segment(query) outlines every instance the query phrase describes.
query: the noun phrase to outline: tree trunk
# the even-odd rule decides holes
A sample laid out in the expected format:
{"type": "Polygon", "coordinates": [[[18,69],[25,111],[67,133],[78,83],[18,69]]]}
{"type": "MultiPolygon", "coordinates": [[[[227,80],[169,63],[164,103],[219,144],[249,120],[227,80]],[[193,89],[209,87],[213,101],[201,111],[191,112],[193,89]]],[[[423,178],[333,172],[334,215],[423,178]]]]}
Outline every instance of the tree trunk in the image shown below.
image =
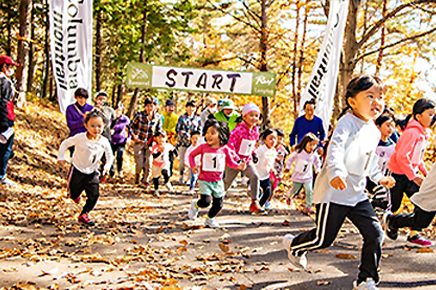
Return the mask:
{"type": "Polygon", "coordinates": [[[349,4],[349,8],[346,27],[345,28],[345,35],[344,39],[345,45],[342,57],[342,61],[340,65],[338,87],[337,93],[338,92],[336,100],[339,100],[334,107],[333,118],[336,120],[345,104],[345,100],[343,97],[345,94],[346,88],[353,74],[356,64],[356,56],[358,52],[358,44],[356,40],[357,22],[357,15],[361,0],[351,0],[349,4]]]}
{"type": "MultiPolygon", "coordinates": [[[[379,54],[377,60],[376,66],[376,70],[375,75],[379,75],[380,70],[383,57],[383,50],[384,49],[380,49],[379,54]]],[[[386,31],[386,25],[384,22],[383,24],[381,33],[380,46],[382,48],[385,46],[385,41],[386,35],[385,37],[386,31]]],[[[387,0],[384,0],[383,3],[383,17],[386,17],[387,11],[387,0]]]]}
{"type": "MultiPolygon", "coordinates": [[[[27,83],[27,92],[32,92],[32,87],[36,66],[36,60],[34,59],[34,55],[35,51],[33,42],[30,42],[29,53],[28,58],[29,56],[29,65],[27,83]]],[[[31,36],[30,35],[31,40],[35,40],[35,29],[33,24],[34,20],[34,11],[32,6],[31,11],[31,20],[30,24],[31,36]]]]}
{"type": "Polygon", "coordinates": [[[117,94],[116,103],[113,104],[113,106],[117,106],[118,104],[122,103],[124,91],[124,84],[122,81],[118,86],[117,94]]]}
{"type": "Polygon", "coordinates": [[[18,54],[17,60],[20,65],[17,69],[16,75],[17,81],[17,89],[19,92],[18,103],[18,107],[24,106],[25,98],[25,93],[27,81],[28,58],[29,50],[29,46],[28,39],[30,36],[30,26],[31,16],[32,0],[21,0],[20,5],[20,14],[19,19],[20,25],[19,29],[18,54]]]}
{"type": "MultiPolygon", "coordinates": [[[[42,86],[42,98],[45,98],[47,94],[47,89],[49,84],[50,68],[49,40],[49,9],[48,0],[44,2],[45,16],[45,35],[44,54],[45,54],[43,83],[42,86]]],[[[49,99],[51,99],[51,95],[49,95],[49,99]]]]}
{"type": "MultiPolygon", "coordinates": [[[[267,25],[266,4],[266,0],[261,0],[261,25],[260,46],[261,58],[260,63],[261,63],[260,67],[260,71],[268,71],[267,65],[267,61],[266,56],[268,47],[267,46],[268,36],[267,25]]],[[[262,116],[263,114],[262,128],[268,128],[270,125],[270,103],[268,97],[262,97],[262,116]]]]}
{"type": "Polygon", "coordinates": [[[297,96],[298,107],[301,99],[302,85],[302,74],[304,70],[304,53],[306,38],[307,30],[309,7],[310,0],[307,0],[305,6],[305,11],[303,23],[303,32],[301,40],[300,49],[300,54],[298,62],[297,91],[297,96]]]}
{"type": "MultiPolygon", "coordinates": [[[[96,86],[96,90],[98,93],[101,89],[101,27],[102,15],[100,8],[99,8],[97,12],[96,20],[95,43],[95,63],[96,71],[95,69],[96,86]]],[[[98,6],[100,3],[100,1],[94,5],[98,6]]]]}
{"type": "MultiPolygon", "coordinates": [[[[141,40],[141,45],[139,58],[139,62],[144,62],[144,49],[146,37],[147,29],[147,20],[148,8],[147,10],[148,1],[146,0],[144,1],[143,22],[141,40]]],[[[134,110],[135,111],[138,99],[139,88],[136,88],[130,102],[128,110],[126,114],[130,119],[133,115],[134,110]]]]}
{"type": "Polygon", "coordinates": [[[298,63],[297,65],[298,57],[297,59],[298,53],[299,31],[300,18],[300,14],[301,6],[299,2],[296,2],[296,13],[295,22],[296,22],[294,39],[293,60],[293,67],[291,76],[293,96],[292,95],[294,106],[294,118],[295,120],[298,116],[298,111],[299,103],[297,99],[297,71],[298,63]]]}

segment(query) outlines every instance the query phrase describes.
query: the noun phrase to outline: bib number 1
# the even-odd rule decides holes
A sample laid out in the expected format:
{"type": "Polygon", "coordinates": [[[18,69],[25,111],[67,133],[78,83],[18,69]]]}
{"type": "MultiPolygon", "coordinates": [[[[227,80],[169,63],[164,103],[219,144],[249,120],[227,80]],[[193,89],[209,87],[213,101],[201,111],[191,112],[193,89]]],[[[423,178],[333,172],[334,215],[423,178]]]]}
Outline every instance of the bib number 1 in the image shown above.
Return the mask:
{"type": "Polygon", "coordinates": [[[205,153],[203,156],[203,171],[216,172],[220,172],[224,171],[225,167],[225,156],[224,154],[210,153],[205,153]]]}

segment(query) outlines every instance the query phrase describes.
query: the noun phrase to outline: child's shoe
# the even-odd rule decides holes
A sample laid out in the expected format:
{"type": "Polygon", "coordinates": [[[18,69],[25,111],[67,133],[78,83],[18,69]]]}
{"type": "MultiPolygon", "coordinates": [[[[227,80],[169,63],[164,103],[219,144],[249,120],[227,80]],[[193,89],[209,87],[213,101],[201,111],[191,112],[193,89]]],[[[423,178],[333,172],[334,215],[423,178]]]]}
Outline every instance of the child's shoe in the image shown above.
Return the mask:
{"type": "Polygon", "coordinates": [[[95,224],[94,222],[89,219],[88,214],[89,213],[84,213],[80,215],[79,214],[78,221],[86,225],[90,226],[94,226],[95,224]]]}
{"type": "Polygon", "coordinates": [[[353,290],[378,290],[374,281],[372,278],[367,278],[367,280],[362,282],[358,285],[357,286],[357,281],[354,281],[353,284],[353,290]]]}
{"type": "Polygon", "coordinates": [[[118,178],[120,179],[124,179],[123,171],[119,171],[121,172],[118,172],[118,178]]]}
{"type": "Polygon", "coordinates": [[[153,192],[153,196],[156,197],[160,197],[160,194],[158,189],[155,189],[153,192]]]}
{"type": "Polygon", "coordinates": [[[168,190],[168,191],[173,192],[174,190],[173,186],[172,186],[171,182],[167,182],[165,185],[168,190]]]}
{"type": "Polygon", "coordinates": [[[301,256],[294,255],[290,249],[294,236],[290,234],[286,234],[283,239],[283,244],[288,253],[288,258],[291,264],[300,269],[305,269],[307,266],[307,260],[306,256],[307,252],[306,252],[301,256]]]}
{"type": "Polygon", "coordinates": [[[271,204],[268,200],[266,203],[265,201],[264,207],[266,211],[269,211],[271,207],[271,204]]]}
{"type": "Polygon", "coordinates": [[[306,207],[303,211],[304,214],[309,215],[314,213],[314,211],[312,207],[311,206],[307,206],[309,207],[306,207]]]}
{"type": "Polygon", "coordinates": [[[80,195],[75,199],[73,199],[74,202],[78,204],[81,200],[81,195],[80,195]]]}
{"type": "Polygon", "coordinates": [[[197,204],[197,200],[193,200],[191,203],[190,210],[189,208],[188,216],[191,220],[195,220],[197,217],[199,210],[197,207],[196,202],[197,204]]]}
{"type": "Polygon", "coordinates": [[[211,218],[207,217],[206,218],[205,224],[210,227],[213,228],[220,228],[220,226],[218,222],[217,222],[215,218],[211,218]]]}
{"type": "Polygon", "coordinates": [[[190,189],[188,192],[189,195],[194,195],[195,193],[195,189],[190,189]]]}
{"type": "Polygon", "coordinates": [[[265,212],[265,210],[264,209],[260,207],[259,202],[256,200],[252,200],[252,202],[249,208],[249,211],[256,214],[260,214],[265,212]]]}
{"type": "Polygon", "coordinates": [[[139,185],[140,181],[140,176],[141,175],[137,174],[135,176],[135,184],[139,185]]]}
{"type": "Polygon", "coordinates": [[[391,212],[387,211],[383,216],[383,220],[385,232],[388,237],[392,240],[396,240],[398,237],[398,229],[395,228],[391,226],[391,220],[393,215],[391,212]]]}
{"type": "Polygon", "coordinates": [[[411,237],[409,235],[407,238],[406,245],[410,247],[416,247],[423,248],[432,246],[432,242],[427,240],[418,233],[411,237]]]}

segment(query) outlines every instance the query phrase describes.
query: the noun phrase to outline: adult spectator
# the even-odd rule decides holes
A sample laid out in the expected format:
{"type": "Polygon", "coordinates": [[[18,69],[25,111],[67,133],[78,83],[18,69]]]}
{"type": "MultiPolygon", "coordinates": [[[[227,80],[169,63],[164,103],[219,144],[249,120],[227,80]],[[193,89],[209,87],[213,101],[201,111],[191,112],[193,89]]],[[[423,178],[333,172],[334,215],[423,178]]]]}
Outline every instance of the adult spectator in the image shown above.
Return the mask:
{"type": "Polygon", "coordinates": [[[13,83],[10,79],[14,73],[14,68],[20,64],[13,62],[9,56],[2,55],[0,58],[0,133],[7,136],[6,132],[12,132],[11,136],[5,140],[5,143],[0,143],[0,183],[9,186],[16,186],[16,183],[6,177],[7,166],[12,152],[12,148],[14,137],[13,129],[15,117],[13,101],[15,90],[13,83]]]}
{"type": "MultiPolygon", "coordinates": [[[[115,111],[116,118],[112,121],[111,126],[112,135],[111,136],[111,146],[113,153],[116,158],[116,167],[118,174],[118,178],[123,179],[124,178],[123,169],[123,156],[125,151],[125,147],[128,140],[128,130],[130,122],[127,116],[123,114],[124,107],[121,103],[116,106],[115,111]]],[[[112,165],[110,172],[110,176],[113,178],[115,175],[115,164],[112,165]]]]}
{"type": "Polygon", "coordinates": [[[293,129],[290,135],[289,134],[291,150],[293,151],[296,144],[300,143],[300,142],[307,133],[312,133],[316,135],[319,140],[319,146],[318,151],[322,156],[322,144],[325,138],[325,133],[322,119],[314,115],[315,111],[316,103],[314,99],[305,102],[303,109],[304,109],[305,115],[298,117],[295,121],[293,129]]]}
{"type": "Polygon", "coordinates": [[[142,171],[144,172],[142,182],[145,187],[149,186],[148,182],[151,166],[151,151],[154,133],[162,129],[161,115],[156,112],[156,102],[150,97],[145,99],[144,104],[144,110],[136,113],[132,119],[130,128],[132,139],[134,142],[133,146],[135,163],[136,167],[135,184],[140,184],[140,176],[142,171]]]}
{"type": "MultiPolygon", "coordinates": [[[[171,145],[176,146],[177,142],[177,138],[176,127],[178,119],[178,116],[174,113],[176,105],[174,101],[172,99],[168,99],[165,104],[165,111],[162,113],[163,117],[163,129],[166,133],[168,141],[171,145]]],[[[170,163],[169,172],[170,177],[172,174],[173,167],[174,155],[173,151],[170,151],[169,158],[170,163]]]]}
{"type": "Polygon", "coordinates": [[[201,121],[200,117],[195,113],[196,109],[196,101],[188,101],[186,105],[186,113],[179,117],[176,127],[176,131],[178,134],[178,144],[177,144],[179,156],[179,160],[180,164],[179,166],[180,176],[179,183],[184,184],[185,157],[186,151],[191,144],[190,138],[193,131],[202,131],[201,121]]]}
{"type": "Polygon", "coordinates": [[[217,100],[211,97],[207,97],[205,101],[205,106],[206,106],[202,113],[200,114],[201,122],[201,126],[203,127],[210,114],[215,114],[217,105],[217,100]]]}
{"type": "Polygon", "coordinates": [[[101,91],[97,93],[96,94],[94,98],[95,102],[95,107],[99,109],[103,112],[104,117],[105,127],[102,134],[105,137],[110,141],[111,141],[111,130],[110,128],[113,120],[117,119],[116,118],[115,110],[112,108],[106,105],[106,104],[108,97],[107,93],[105,91],[101,91]]]}
{"type": "Polygon", "coordinates": [[[230,132],[235,128],[237,124],[236,120],[240,115],[237,111],[236,113],[237,108],[234,104],[232,100],[228,99],[224,99],[226,100],[222,100],[221,104],[218,109],[219,109],[219,112],[215,113],[215,118],[219,121],[223,121],[228,123],[229,130],[230,132]]]}
{"type": "MultiPolygon", "coordinates": [[[[89,98],[88,92],[83,88],[79,88],[74,92],[74,97],[77,101],[74,103],[69,105],[66,110],[66,117],[67,125],[70,131],[69,133],[69,137],[74,136],[79,133],[88,132],[84,125],[85,114],[90,111],[95,107],[87,103],[87,99],[89,98]]],[[[72,157],[75,147],[73,145],[68,148],[72,157]]]]}

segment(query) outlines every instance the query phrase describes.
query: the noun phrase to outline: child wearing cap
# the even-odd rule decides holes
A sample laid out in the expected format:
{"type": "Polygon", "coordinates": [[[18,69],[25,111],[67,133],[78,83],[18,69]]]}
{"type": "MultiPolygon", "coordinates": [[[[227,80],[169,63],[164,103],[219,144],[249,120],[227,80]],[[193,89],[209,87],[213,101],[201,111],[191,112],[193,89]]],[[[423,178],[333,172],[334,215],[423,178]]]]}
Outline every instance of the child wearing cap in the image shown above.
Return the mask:
{"type": "MultiPolygon", "coordinates": [[[[0,95],[0,133],[2,133],[13,127],[15,118],[13,100],[15,89],[13,84],[10,79],[14,72],[14,66],[19,66],[19,64],[12,61],[12,60],[9,56],[3,55],[0,58],[0,88],[1,86],[0,95]]],[[[0,143],[0,184],[11,186],[16,186],[16,183],[6,177],[6,173],[8,162],[12,152],[12,148],[14,137],[14,133],[7,139],[6,143],[0,143]]]]}
{"type": "Polygon", "coordinates": [[[230,132],[235,128],[237,124],[237,120],[240,116],[241,115],[234,110],[238,110],[237,109],[232,100],[228,99],[224,99],[226,100],[222,100],[221,104],[219,107],[219,112],[215,113],[215,117],[218,121],[223,122],[227,122],[230,132]]]}
{"type": "MultiPolygon", "coordinates": [[[[252,201],[249,210],[254,213],[260,213],[264,211],[259,204],[259,188],[260,184],[259,180],[259,176],[254,163],[257,162],[257,157],[254,153],[255,145],[259,138],[259,131],[256,125],[258,124],[260,115],[260,109],[253,103],[249,103],[244,106],[242,110],[242,122],[236,125],[235,129],[230,133],[229,144],[228,146],[236,152],[242,161],[247,163],[246,169],[242,172],[250,179],[250,189],[252,201]]],[[[225,170],[225,177],[224,182],[225,190],[228,189],[236,177],[239,171],[232,168],[226,167],[225,170]]]]}
{"type": "Polygon", "coordinates": [[[177,143],[178,150],[178,154],[180,163],[179,167],[180,175],[179,183],[184,185],[185,158],[185,155],[187,150],[191,144],[190,138],[192,132],[197,131],[201,131],[202,129],[200,117],[195,113],[196,109],[196,101],[188,101],[186,105],[186,113],[179,117],[176,127],[176,131],[178,134],[178,145],[177,143]]]}
{"type": "MultiPolygon", "coordinates": [[[[163,119],[163,129],[166,133],[168,141],[171,145],[176,146],[177,142],[177,138],[176,127],[178,120],[178,116],[174,113],[176,106],[174,100],[170,99],[168,99],[165,104],[165,109],[162,113],[163,119]]],[[[169,168],[169,174],[171,177],[173,167],[174,155],[171,150],[169,158],[170,165],[169,168]]]]}

